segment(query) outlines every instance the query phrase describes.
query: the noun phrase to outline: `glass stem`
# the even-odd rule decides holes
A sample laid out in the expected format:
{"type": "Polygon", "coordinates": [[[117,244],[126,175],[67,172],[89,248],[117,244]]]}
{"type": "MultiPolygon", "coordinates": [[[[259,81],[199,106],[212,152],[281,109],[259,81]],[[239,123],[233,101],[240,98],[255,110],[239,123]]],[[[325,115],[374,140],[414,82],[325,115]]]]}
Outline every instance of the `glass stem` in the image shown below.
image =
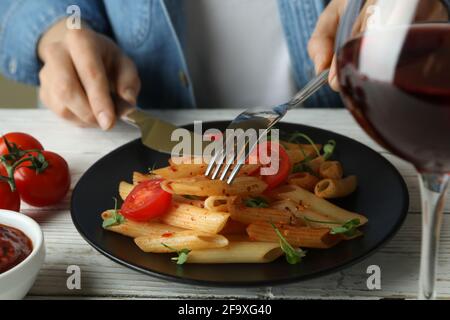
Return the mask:
{"type": "Polygon", "coordinates": [[[420,180],[422,203],[422,237],[421,260],[419,286],[419,299],[428,300],[436,298],[435,285],[436,274],[438,254],[438,250],[445,200],[446,192],[449,182],[449,176],[437,174],[420,174],[420,180]]]}

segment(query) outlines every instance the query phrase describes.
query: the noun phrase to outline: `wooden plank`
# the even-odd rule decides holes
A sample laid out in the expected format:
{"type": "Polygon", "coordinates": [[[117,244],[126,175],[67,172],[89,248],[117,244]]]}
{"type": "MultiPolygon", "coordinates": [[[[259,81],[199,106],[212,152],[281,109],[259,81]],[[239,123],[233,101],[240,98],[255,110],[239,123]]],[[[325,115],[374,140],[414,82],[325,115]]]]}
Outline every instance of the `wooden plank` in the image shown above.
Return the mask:
{"type": "MultiPolygon", "coordinates": [[[[353,298],[405,297],[412,298],[416,296],[420,246],[420,214],[410,214],[405,225],[397,236],[387,246],[374,256],[343,272],[319,279],[291,285],[271,288],[236,289],[214,288],[181,285],[152,278],[122,267],[99,254],[82,239],[71,222],[69,212],[69,195],[66,200],[56,206],[42,210],[24,206],[24,212],[38,220],[41,224],[45,233],[47,246],[46,264],[40,273],[37,281],[31,292],[31,298],[50,297],[58,298],[75,296],[105,298],[117,297],[138,298],[353,298]],[[71,264],[77,264],[83,269],[82,292],[66,290],[66,267],[71,264]],[[365,285],[367,276],[365,270],[369,264],[378,264],[382,269],[382,291],[368,291],[365,285]]],[[[48,150],[53,150],[63,155],[69,162],[73,179],[72,188],[81,176],[93,163],[112,150],[125,143],[138,137],[140,133],[124,124],[119,124],[113,131],[105,133],[97,129],[80,129],[60,120],[50,112],[42,110],[0,110],[0,126],[2,132],[15,131],[24,131],[36,136],[48,150]]],[[[287,121],[316,126],[346,135],[368,145],[382,154],[397,167],[408,185],[411,197],[411,212],[415,213],[420,212],[419,190],[415,171],[412,166],[388,153],[377,145],[356,125],[346,110],[296,110],[288,114],[287,121]]],[[[153,111],[158,115],[177,124],[189,123],[195,120],[225,120],[233,118],[240,111],[236,110],[192,110],[188,112],[176,111],[153,111]]],[[[445,217],[443,230],[438,281],[438,292],[445,298],[450,298],[450,221],[450,216],[445,217]]],[[[446,212],[450,213],[450,198],[446,204],[446,212]]]]}

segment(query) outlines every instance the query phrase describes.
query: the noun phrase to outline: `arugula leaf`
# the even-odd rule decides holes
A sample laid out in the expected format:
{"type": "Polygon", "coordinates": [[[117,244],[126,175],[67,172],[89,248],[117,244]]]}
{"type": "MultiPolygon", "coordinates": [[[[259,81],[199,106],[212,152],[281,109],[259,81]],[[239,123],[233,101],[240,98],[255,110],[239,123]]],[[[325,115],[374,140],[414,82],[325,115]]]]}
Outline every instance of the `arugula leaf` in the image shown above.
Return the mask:
{"type": "Polygon", "coordinates": [[[333,140],[331,140],[323,147],[324,153],[323,157],[325,161],[331,158],[335,151],[337,143],[333,140]]]}
{"type": "Polygon", "coordinates": [[[307,217],[304,217],[304,220],[308,222],[318,223],[325,224],[340,225],[331,229],[330,234],[335,235],[342,234],[348,237],[352,237],[356,235],[357,231],[357,229],[360,225],[361,224],[360,219],[352,219],[341,225],[341,223],[337,222],[323,221],[319,221],[311,219],[307,217]]]}
{"type": "Polygon", "coordinates": [[[254,208],[268,208],[269,206],[267,200],[261,197],[256,197],[258,198],[249,198],[244,201],[244,202],[247,207],[254,208]]]}
{"type": "Polygon", "coordinates": [[[279,229],[273,224],[271,224],[280,240],[280,245],[282,250],[285,254],[286,260],[288,263],[293,265],[298,264],[302,261],[302,258],[306,255],[304,251],[300,249],[296,249],[289,244],[289,243],[281,233],[279,229]]]}
{"type": "Polygon", "coordinates": [[[339,227],[333,228],[330,233],[334,235],[341,234],[342,234],[348,237],[353,237],[357,233],[357,229],[360,224],[360,220],[358,219],[354,219],[347,222],[343,225],[339,227]]]}
{"type": "Polygon", "coordinates": [[[106,229],[110,227],[122,224],[125,220],[125,219],[118,211],[118,207],[117,198],[113,198],[115,202],[115,209],[110,211],[112,215],[111,217],[103,221],[102,227],[106,229]]]}
{"type": "Polygon", "coordinates": [[[178,264],[176,265],[182,265],[186,263],[188,258],[188,256],[191,251],[190,249],[185,249],[179,250],[179,251],[171,247],[164,243],[162,243],[160,244],[172,251],[178,255],[178,257],[174,257],[170,259],[178,264]]]}
{"type": "Polygon", "coordinates": [[[294,165],[292,173],[295,174],[295,173],[299,173],[306,172],[312,175],[317,176],[317,174],[308,164],[310,160],[306,159],[305,160],[301,162],[294,165]]]}

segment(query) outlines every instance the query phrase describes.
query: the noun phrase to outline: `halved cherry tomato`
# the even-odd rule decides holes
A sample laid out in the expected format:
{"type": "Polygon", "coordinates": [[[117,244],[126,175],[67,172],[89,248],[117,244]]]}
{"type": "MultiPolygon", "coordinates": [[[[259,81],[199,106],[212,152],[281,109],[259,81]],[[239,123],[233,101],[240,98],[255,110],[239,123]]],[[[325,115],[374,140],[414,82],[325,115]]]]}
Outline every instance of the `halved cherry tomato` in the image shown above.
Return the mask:
{"type": "Polygon", "coordinates": [[[43,150],[43,147],[39,141],[30,135],[25,133],[16,132],[14,133],[9,133],[1,137],[0,138],[0,156],[8,154],[8,149],[5,142],[4,138],[6,138],[10,144],[14,144],[22,150],[43,150]]]}
{"type": "MultiPolygon", "coordinates": [[[[283,146],[277,143],[270,141],[261,143],[258,146],[257,154],[259,159],[264,155],[271,157],[274,152],[278,152],[279,166],[277,173],[270,175],[261,175],[261,178],[266,182],[268,186],[266,190],[267,192],[277,187],[287,181],[289,175],[292,169],[292,165],[290,161],[289,156],[283,146]],[[263,149],[265,152],[263,153],[263,149]]],[[[272,164],[264,164],[263,168],[271,167],[272,164]]],[[[254,158],[250,158],[250,161],[254,161],[254,158]]],[[[255,157],[255,152],[254,154],[249,157],[255,157]]],[[[260,170],[258,173],[262,172],[260,170]]]]}
{"type": "MultiPolygon", "coordinates": [[[[0,179],[0,209],[9,210],[19,212],[20,208],[20,197],[18,191],[12,192],[10,186],[7,182],[0,179]]],[[[5,177],[6,175],[6,171],[3,166],[4,165],[0,164],[0,175],[5,177]]]]}
{"type": "Polygon", "coordinates": [[[171,204],[172,196],[171,194],[161,189],[160,185],[163,180],[161,179],[155,179],[142,182],[133,189],[126,199],[120,211],[123,216],[128,219],[140,222],[144,222],[163,215],[169,210],[171,204]]]}
{"type": "MultiPolygon", "coordinates": [[[[16,183],[17,189],[23,201],[35,207],[43,207],[56,204],[62,200],[68,192],[70,185],[70,176],[68,164],[62,157],[55,153],[47,151],[42,151],[42,155],[46,158],[48,165],[43,172],[37,173],[35,169],[28,168],[32,164],[28,161],[22,163],[15,171],[14,176],[16,183]]],[[[38,153],[32,153],[30,154],[36,157],[38,153]]],[[[24,156],[28,157],[29,155],[24,156]]]]}

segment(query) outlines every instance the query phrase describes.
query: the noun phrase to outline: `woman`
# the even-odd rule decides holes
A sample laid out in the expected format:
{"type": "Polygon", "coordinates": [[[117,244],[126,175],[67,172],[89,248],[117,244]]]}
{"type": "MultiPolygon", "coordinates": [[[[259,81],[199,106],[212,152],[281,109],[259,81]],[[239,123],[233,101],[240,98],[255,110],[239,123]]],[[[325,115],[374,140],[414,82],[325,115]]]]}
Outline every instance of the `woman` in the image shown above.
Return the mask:
{"type": "MultiPolygon", "coordinates": [[[[137,104],[142,108],[206,108],[267,106],[287,101],[318,72],[330,66],[333,59],[334,41],[340,18],[345,8],[346,0],[132,0],[26,0],[22,1],[2,0],[0,4],[0,68],[6,76],[15,80],[40,86],[40,100],[60,116],[81,125],[98,125],[105,131],[113,126],[115,119],[114,105],[110,94],[114,92],[130,103],[137,104]],[[79,7],[83,26],[80,30],[67,28],[67,7],[74,4],[79,7]]],[[[336,93],[327,86],[305,103],[305,107],[342,107],[341,101],[336,93]]],[[[333,67],[329,80],[332,88],[337,89],[336,72],[333,67]]],[[[436,1],[438,10],[447,12],[443,2],[436,1]]]]}

